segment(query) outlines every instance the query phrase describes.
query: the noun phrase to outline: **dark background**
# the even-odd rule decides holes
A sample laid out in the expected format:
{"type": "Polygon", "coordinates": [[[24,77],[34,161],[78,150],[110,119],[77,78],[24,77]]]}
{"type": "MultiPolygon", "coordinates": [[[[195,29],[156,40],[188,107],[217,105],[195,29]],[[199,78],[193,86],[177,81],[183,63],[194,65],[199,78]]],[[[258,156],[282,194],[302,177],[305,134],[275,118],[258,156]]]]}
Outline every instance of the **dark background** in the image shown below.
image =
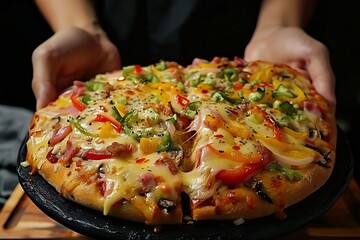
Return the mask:
{"type": "MultiPolygon", "coordinates": [[[[339,127],[346,133],[351,145],[356,163],[355,176],[360,181],[359,167],[360,145],[358,138],[360,131],[360,122],[356,116],[360,109],[360,63],[359,59],[360,49],[360,15],[358,11],[360,7],[360,1],[354,0],[323,0],[306,29],[309,34],[322,42],[329,48],[332,65],[337,79],[337,86],[336,91],[338,104],[336,113],[339,127]]],[[[40,44],[52,35],[52,31],[44,20],[33,2],[28,0],[5,0],[0,2],[0,39],[1,73],[0,77],[1,81],[0,104],[23,107],[31,110],[35,110],[35,99],[31,89],[32,72],[31,57],[32,51],[40,44]]],[[[252,36],[246,35],[244,39],[248,40],[252,36]]],[[[200,56],[196,52],[191,58],[200,56]]]]}

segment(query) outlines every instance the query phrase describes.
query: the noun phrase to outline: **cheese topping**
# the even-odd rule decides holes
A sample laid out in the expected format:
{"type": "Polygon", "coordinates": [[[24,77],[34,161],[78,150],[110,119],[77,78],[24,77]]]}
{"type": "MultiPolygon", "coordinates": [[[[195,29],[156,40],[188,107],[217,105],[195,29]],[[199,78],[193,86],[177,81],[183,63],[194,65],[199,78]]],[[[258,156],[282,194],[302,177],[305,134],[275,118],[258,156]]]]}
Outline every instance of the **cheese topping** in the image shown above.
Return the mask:
{"type": "Polygon", "coordinates": [[[115,203],[121,200],[126,200],[131,202],[132,199],[137,196],[143,191],[147,191],[146,194],[147,201],[157,203],[161,197],[177,202],[179,197],[178,188],[181,187],[180,175],[173,175],[165,164],[160,164],[156,162],[160,159],[160,154],[154,153],[144,157],[144,159],[139,163],[134,162],[121,160],[109,161],[104,164],[111,169],[115,164],[116,174],[107,176],[106,178],[107,186],[113,187],[108,196],[105,197],[104,208],[104,214],[106,215],[115,203]],[[143,183],[147,181],[155,181],[151,184],[143,183]],[[150,178],[150,180],[144,179],[146,178],[150,178]]]}

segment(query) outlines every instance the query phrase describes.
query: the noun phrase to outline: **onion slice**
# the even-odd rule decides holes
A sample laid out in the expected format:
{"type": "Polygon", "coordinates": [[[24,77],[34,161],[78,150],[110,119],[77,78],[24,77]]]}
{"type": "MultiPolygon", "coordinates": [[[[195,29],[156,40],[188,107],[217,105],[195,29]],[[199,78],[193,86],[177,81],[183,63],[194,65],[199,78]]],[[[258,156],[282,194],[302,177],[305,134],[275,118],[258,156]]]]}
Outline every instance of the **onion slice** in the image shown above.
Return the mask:
{"type": "Polygon", "coordinates": [[[282,163],[289,165],[299,166],[308,164],[314,161],[314,159],[317,159],[322,156],[317,152],[312,149],[308,148],[304,145],[292,143],[282,142],[272,138],[264,138],[260,137],[259,140],[263,145],[271,151],[275,159],[282,163]]]}

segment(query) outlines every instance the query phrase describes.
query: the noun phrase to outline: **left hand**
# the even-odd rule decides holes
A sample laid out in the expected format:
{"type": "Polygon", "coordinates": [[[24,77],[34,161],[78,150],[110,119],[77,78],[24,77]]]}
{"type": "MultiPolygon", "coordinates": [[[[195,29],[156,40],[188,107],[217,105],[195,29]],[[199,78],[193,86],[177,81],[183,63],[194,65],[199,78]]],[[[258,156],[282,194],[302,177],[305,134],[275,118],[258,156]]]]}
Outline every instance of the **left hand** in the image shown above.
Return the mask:
{"type": "Polygon", "coordinates": [[[259,30],[255,32],[251,40],[245,50],[244,60],[249,61],[262,60],[287,64],[301,72],[308,74],[316,90],[326,99],[331,103],[335,105],[336,103],[335,90],[335,77],[331,65],[328,50],[325,45],[311,37],[302,29],[298,27],[276,27],[259,30]]]}

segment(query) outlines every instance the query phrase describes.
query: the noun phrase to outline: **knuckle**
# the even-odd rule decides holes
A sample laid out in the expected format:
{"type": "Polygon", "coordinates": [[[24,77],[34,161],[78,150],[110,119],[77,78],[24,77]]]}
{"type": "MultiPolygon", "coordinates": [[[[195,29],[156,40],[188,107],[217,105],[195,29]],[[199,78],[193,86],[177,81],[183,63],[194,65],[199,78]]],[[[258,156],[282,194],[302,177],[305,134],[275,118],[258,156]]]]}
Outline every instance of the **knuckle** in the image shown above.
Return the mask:
{"type": "Polygon", "coordinates": [[[57,51],[45,45],[40,45],[33,51],[32,56],[32,61],[35,62],[39,60],[43,60],[50,61],[54,59],[56,59],[58,54],[56,53],[57,51]]]}

